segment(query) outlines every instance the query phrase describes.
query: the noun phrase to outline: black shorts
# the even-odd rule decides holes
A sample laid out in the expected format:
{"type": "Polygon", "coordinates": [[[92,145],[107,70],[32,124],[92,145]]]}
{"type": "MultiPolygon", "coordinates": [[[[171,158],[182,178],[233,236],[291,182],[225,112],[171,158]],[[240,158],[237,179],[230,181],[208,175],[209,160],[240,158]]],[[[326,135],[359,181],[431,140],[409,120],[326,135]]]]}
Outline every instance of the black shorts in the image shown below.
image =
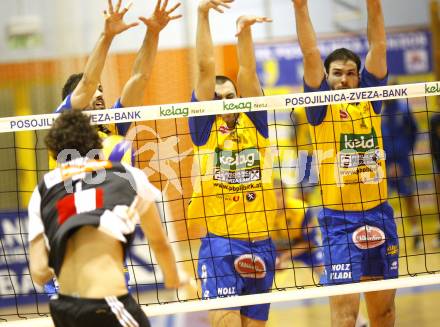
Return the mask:
{"type": "Polygon", "coordinates": [[[130,327],[149,327],[150,325],[147,317],[141,308],[129,294],[117,297],[113,296],[107,297],[103,299],[97,299],[77,298],[60,294],[50,299],[50,311],[55,327],[100,327],[98,326],[109,327],[123,326],[130,327]]]}

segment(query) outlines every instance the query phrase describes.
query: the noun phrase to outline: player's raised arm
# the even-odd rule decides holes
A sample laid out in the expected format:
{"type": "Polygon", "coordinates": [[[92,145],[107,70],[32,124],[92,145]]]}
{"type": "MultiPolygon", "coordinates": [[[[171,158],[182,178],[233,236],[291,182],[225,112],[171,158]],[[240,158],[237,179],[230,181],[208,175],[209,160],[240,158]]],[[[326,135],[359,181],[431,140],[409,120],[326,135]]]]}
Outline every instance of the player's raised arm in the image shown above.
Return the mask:
{"type": "Polygon", "coordinates": [[[379,79],[383,79],[387,74],[386,44],[386,37],[384,19],[382,8],[381,0],[366,0],[367,5],[368,19],[367,34],[369,45],[369,49],[365,63],[365,69],[379,79]]]}
{"type": "Polygon", "coordinates": [[[126,24],[123,19],[130,7],[122,7],[122,0],[118,0],[116,6],[114,7],[111,0],[108,0],[108,9],[104,11],[105,19],[104,30],[100,36],[95,47],[87,61],[83,76],[81,80],[73,92],[71,98],[71,104],[73,109],[83,109],[87,107],[97,89],[98,85],[100,82],[101,75],[110,46],[115,36],[139,24],[137,22],[126,24]]]}
{"type": "Polygon", "coordinates": [[[41,204],[41,197],[37,187],[36,187],[31,197],[28,208],[28,212],[29,218],[28,222],[29,242],[29,268],[31,276],[34,282],[40,286],[42,286],[50,280],[54,276],[54,272],[49,266],[49,256],[44,237],[44,226],[42,221],[40,208],[41,204]]]}
{"type": "Polygon", "coordinates": [[[263,94],[256,70],[256,60],[255,58],[253,42],[251,30],[251,26],[256,23],[271,22],[271,19],[266,17],[250,16],[240,16],[237,20],[237,31],[236,35],[238,38],[237,49],[238,53],[239,69],[237,77],[237,83],[242,97],[262,96],[263,94]]]}
{"type": "Polygon", "coordinates": [[[131,77],[124,86],[121,97],[121,104],[125,107],[139,106],[143,104],[142,101],[146,86],[151,75],[157,52],[160,32],[166,27],[171,20],[174,20],[182,17],[182,15],[172,15],[173,13],[181,4],[180,2],[176,4],[168,9],[168,0],[157,0],[156,6],[154,11],[150,17],[139,17],[139,20],[143,22],[147,27],[147,31],[142,45],[136,57],[133,67],[131,77]]]}
{"type": "Polygon", "coordinates": [[[196,40],[196,70],[195,93],[196,97],[199,101],[212,100],[215,93],[215,68],[214,47],[210,30],[209,15],[209,11],[213,9],[221,13],[223,13],[224,8],[229,8],[229,3],[233,2],[233,0],[200,0],[198,7],[198,18],[196,40]]]}
{"type": "Polygon", "coordinates": [[[304,67],[304,80],[307,85],[312,88],[318,88],[325,77],[325,72],[320,53],[318,48],[316,36],[310,17],[308,7],[307,0],[292,0],[294,7],[296,23],[296,30],[299,44],[303,55],[304,67]]]}
{"type": "Polygon", "coordinates": [[[176,261],[173,251],[163,228],[159,213],[155,204],[152,202],[144,198],[138,197],[139,204],[137,206],[137,210],[140,215],[140,224],[149,245],[153,251],[160,267],[164,275],[164,283],[166,288],[177,288],[180,286],[180,282],[177,270],[176,261]]]}

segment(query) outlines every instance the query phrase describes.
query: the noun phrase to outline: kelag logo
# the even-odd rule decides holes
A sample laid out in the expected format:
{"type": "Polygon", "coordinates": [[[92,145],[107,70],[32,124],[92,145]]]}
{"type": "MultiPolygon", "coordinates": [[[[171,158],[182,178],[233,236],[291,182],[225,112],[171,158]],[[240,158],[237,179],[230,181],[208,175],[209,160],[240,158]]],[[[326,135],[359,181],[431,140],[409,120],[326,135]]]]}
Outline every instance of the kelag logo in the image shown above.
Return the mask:
{"type": "Polygon", "coordinates": [[[347,150],[345,149],[355,150],[359,153],[364,153],[369,150],[378,147],[377,137],[374,129],[372,129],[372,133],[366,134],[341,134],[340,138],[341,150],[347,150]]]}
{"type": "Polygon", "coordinates": [[[430,86],[426,84],[425,85],[425,94],[429,94],[436,93],[440,92],[440,87],[439,83],[436,83],[435,86],[430,86]]]}
{"type": "Polygon", "coordinates": [[[251,110],[252,106],[252,103],[250,102],[229,103],[226,103],[224,100],[223,102],[223,110],[226,111],[240,109],[246,109],[251,110]]]}
{"type": "Polygon", "coordinates": [[[187,107],[182,108],[178,107],[176,107],[173,105],[172,107],[166,108],[160,107],[160,116],[167,116],[180,115],[185,117],[188,116],[189,108],[187,107]]]}
{"type": "Polygon", "coordinates": [[[215,154],[215,158],[216,166],[223,169],[235,171],[241,169],[245,169],[253,167],[259,167],[260,161],[259,153],[257,149],[253,148],[245,149],[241,151],[237,152],[238,151],[221,150],[217,148],[215,154]]]}

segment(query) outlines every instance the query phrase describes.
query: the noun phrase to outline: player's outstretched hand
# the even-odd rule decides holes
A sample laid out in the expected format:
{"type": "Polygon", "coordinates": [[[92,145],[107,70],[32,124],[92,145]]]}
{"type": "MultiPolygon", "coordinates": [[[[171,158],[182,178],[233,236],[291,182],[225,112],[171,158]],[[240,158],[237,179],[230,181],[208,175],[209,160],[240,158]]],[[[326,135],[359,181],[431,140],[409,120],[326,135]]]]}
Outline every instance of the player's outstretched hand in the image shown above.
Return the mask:
{"type": "Polygon", "coordinates": [[[210,9],[214,9],[220,13],[224,13],[224,8],[230,8],[229,3],[231,3],[235,0],[201,0],[198,7],[199,11],[205,12],[209,12],[210,9]]]}
{"type": "Polygon", "coordinates": [[[170,15],[182,4],[179,2],[167,10],[168,0],[165,0],[162,5],[162,0],[158,0],[155,9],[153,13],[149,18],[143,17],[139,17],[139,21],[140,20],[147,26],[149,31],[159,33],[162,29],[166,27],[169,21],[178,19],[182,17],[182,14],[176,15],[170,15]]]}
{"type": "Polygon", "coordinates": [[[115,7],[113,7],[112,0],[108,0],[108,9],[104,11],[105,18],[105,22],[104,33],[109,36],[113,37],[139,24],[138,22],[134,22],[129,24],[125,23],[123,19],[125,15],[131,7],[131,3],[127,6],[121,8],[122,0],[118,0],[115,7]]]}
{"type": "Polygon", "coordinates": [[[257,23],[272,22],[272,19],[271,19],[267,17],[263,16],[243,15],[245,16],[240,16],[237,20],[236,24],[237,26],[237,32],[235,36],[239,36],[246,28],[248,28],[254,24],[257,23]]]}

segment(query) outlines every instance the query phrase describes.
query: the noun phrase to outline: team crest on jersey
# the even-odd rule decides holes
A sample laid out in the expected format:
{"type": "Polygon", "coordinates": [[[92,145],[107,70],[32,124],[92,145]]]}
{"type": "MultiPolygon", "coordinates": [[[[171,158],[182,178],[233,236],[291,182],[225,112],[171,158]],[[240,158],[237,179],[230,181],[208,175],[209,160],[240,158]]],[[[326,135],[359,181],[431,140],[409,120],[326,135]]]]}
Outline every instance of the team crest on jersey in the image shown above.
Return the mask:
{"type": "Polygon", "coordinates": [[[343,120],[345,120],[349,118],[349,115],[347,111],[342,109],[341,108],[339,112],[340,114],[340,118],[343,120]]]}
{"type": "Polygon", "coordinates": [[[227,126],[220,126],[219,128],[219,132],[223,134],[227,134],[231,132],[231,128],[230,130],[227,126]]]}
{"type": "Polygon", "coordinates": [[[235,259],[234,264],[235,269],[242,277],[247,278],[263,279],[266,275],[266,266],[264,260],[260,257],[256,255],[250,254],[243,254],[235,259]]]}
{"type": "Polygon", "coordinates": [[[360,227],[353,232],[352,237],[353,243],[359,248],[363,250],[368,249],[374,248],[384,244],[385,240],[385,235],[383,231],[377,227],[367,225],[360,227]]]}
{"type": "Polygon", "coordinates": [[[255,200],[256,198],[256,193],[254,192],[250,192],[246,194],[246,197],[247,201],[251,202],[255,200]]]}

